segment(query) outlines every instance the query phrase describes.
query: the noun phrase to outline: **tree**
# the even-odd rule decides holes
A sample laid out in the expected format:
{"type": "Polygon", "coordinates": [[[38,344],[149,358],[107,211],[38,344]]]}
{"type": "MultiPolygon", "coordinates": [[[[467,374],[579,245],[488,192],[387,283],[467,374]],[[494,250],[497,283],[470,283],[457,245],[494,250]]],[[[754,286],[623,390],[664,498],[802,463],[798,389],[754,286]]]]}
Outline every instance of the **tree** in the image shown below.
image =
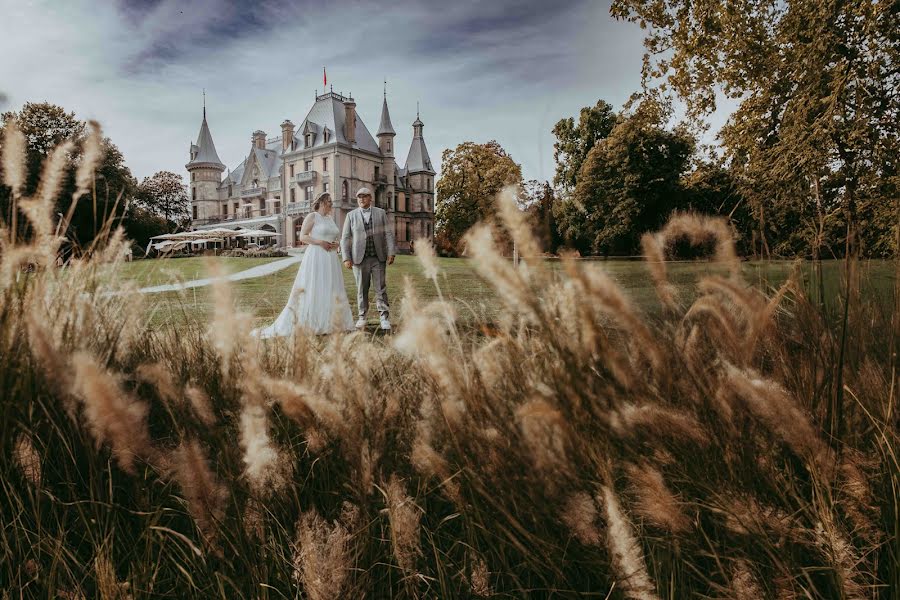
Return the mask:
{"type": "Polygon", "coordinates": [[[554,252],[561,242],[553,212],[556,199],[553,188],[548,181],[529,180],[523,184],[520,205],[529,215],[535,235],[541,248],[546,252],[554,252]]]}
{"type": "MultiPolygon", "coordinates": [[[[95,171],[94,188],[84,195],[72,198],[75,192],[74,172],[82,153],[83,144],[86,136],[87,124],[77,119],[74,114],[50,103],[26,103],[19,112],[5,112],[0,119],[0,140],[3,130],[13,119],[26,138],[26,179],[23,194],[28,195],[35,193],[43,162],[57,145],[66,140],[71,140],[76,144],[70,156],[60,193],[56,202],[57,213],[66,214],[75,202],[71,220],[63,233],[77,245],[85,246],[91,242],[107,219],[120,220],[137,183],[124,163],[124,157],[112,141],[107,138],[102,138],[102,158],[95,171]]],[[[12,219],[9,189],[0,184],[0,208],[5,219],[12,219]]],[[[22,216],[18,215],[20,226],[18,231],[26,231],[22,216]]]]}
{"type": "MultiPolygon", "coordinates": [[[[721,134],[728,158],[741,173],[737,180],[753,207],[760,252],[770,252],[771,210],[795,216],[798,210],[784,210],[791,202],[806,205],[798,214],[811,213],[815,222],[812,253],[817,256],[825,242],[820,236],[830,227],[836,207],[845,225],[844,246],[851,254],[857,250],[857,213],[863,198],[892,203],[884,182],[896,177],[900,142],[900,96],[896,92],[900,78],[900,37],[895,3],[883,0],[853,0],[846,2],[821,2],[817,0],[749,0],[693,2],[686,0],[614,0],[611,11],[614,16],[638,22],[651,32],[645,39],[645,82],[662,77],[687,104],[691,115],[699,120],[715,107],[715,90],[742,101],[721,134]]],[[[776,223],[776,235],[784,235],[790,223],[776,223]]]]}
{"type": "Polygon", "coordinates": [[[683,176],[680,183],[682,190],[682,209],[703,214],[723,216],[728,219],[734,233],[738,253],[743,255],[751,251],[751,242],[754,229],[749,203],[741,193],[732,174],[720,161],[700,160],[691,171],[683,176]]]}
{"type": "Polygon", "coordinates": [[[571,192],[577,184],[578,175],[588,154],[597,142],[609,135],[616,123],[616,116],[611,105],[601,99],[594,107],[585,107],[581,109],[577,126],[571,117],[562,119],[557,122],[552,131],[558,140],[554,143],[554,158],[556,162],[556,172],[553,183],[558,186],[565,192],[571,192]]]}
{"type": "Polygon", "coordinates": [[[186,187],[182,176],[168,171],[159,171],[152,176],[145,178],[138,187],[135,197],[135,203],[142,208],[151,213],[161,217],[168,223],[175,225],[182,225],[191,219],[189,200],[186,187]]]}
{"type": "Polygon", "coordinates": [[[583,164],[573,196],[558,203],[556,214],[561,234],[568,244],[583,253],[620,254],[638,253],[640,234],[660,228],[674,209],[683,208],[684,200],[679,179],[687,167],[694,148],[694,139],[682,127],[671,133],[663,128],[670,110],[651,99],[640,104],[633,114],[622,113],[610,135],[594,145],[583,164]]]}
{"type": "Polygon", "coordinates": [[[495,213],[495,197],[505,186],[521,184],[522,178],[521,169],[496,141],[492,140],[484,144],[465,142],[452,149],[445,149],[442,156],[442,174],[436,185],[437,200],[435,213],[436,241],[440,249],[448,253],[458,251],[460,241],[467,230],[479,221],[492,219],[495,213]]]}
{"type": "Polygon", "coordinates": [[[123,224],[127,237],[143,248],[145,249],[152,237],[171,232],[172,228],[170,223],[163,218],[135,204],[131,204],[123,221],[123,224]]]}

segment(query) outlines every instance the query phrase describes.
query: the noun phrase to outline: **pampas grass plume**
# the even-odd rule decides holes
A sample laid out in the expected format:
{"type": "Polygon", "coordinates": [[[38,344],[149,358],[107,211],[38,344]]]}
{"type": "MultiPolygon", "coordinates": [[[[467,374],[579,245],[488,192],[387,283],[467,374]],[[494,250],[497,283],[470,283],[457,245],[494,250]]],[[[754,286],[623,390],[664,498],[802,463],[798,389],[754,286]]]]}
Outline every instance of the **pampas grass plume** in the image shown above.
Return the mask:
{"type": "Polygon", "coordinates": [[[420,540],[420,525],[421,513],[411,497],[407,495],[404,484],[396,475],[392,475],[386,485],[384,491],[390,523],[391,537],[394,553],[400,567],[405,573],[410,574],[415,572],[416,560],[421,553],[420,540]]]}
{"type": "Polygon", "coordinates": [[[352,565],[350,553],[350,535],[343,525],[339,523],[329,524],[313,510],[303,514],[297,524],[297,531],[293,557],[294,577],[302,586],[306,596],[311,600],[329,600],[342,597],[342,592],[352,565]]]}
{"type": "Polygon", "coordinates": [[[123,390],[117,377],[99,365],[92,356],[84,352],[75,353],[72,361],[75,373],[72,392],[81,399],[87,424],[98,446],[104,443],[108,443],[121,468],[128,473],[135,474],[135,460],[140,457],[149,458],[153,451],[147,424],[148,407],[145,403],[135,399],[123,390]]]}
{"type": "Polygon", "coordinates": [[[653,584],[648,573],[640,543],[635,534],[631,523],[621,508],[615,492],[607,486],[602,486],[599,500],[605,508],[607,527],[607,541],[615,576],[621,587],[625,597],[631,600],[659,600],[653,584]]]}
{"type": "Polygon", "coordinates": [[[84,143],[83,150],[80,162],[76,171],[76,190],[73,196],[76,199],[89,191],[92,183],[94,172],[103,155],[102,136],[102,129],[97,121],[89,121],[90,132],[84,143]]]}
{"type": "Polygon", "coordinates": [[[433,245],[428,238],[420,238],[414,241],[414,251],[426,277],[436,281],[438,274],[438,269],[436,257],[433,245]]]}
{"type": "Polygon", "coordinates": [[[23,433],[18,436],[15,444],[14,453],[15,462],[24,477],[36,488],[41,486],[42,478],[42,474],[41,459],[40,455],[34,447],[31,436],[23,433]]]}
{"type": "Polygon", "coordinates": [[[26,139],[14,118],[6,123],[2,145],[2,167],[5,185],[9,187],[14,197],[21,195],[26,179],[26,139]]]}
{"type": "Polygon", "coordinates": [[[596,506],[590,494],[583,492],[576,492],[567,498],[561,517],[562,521],[582,544],[589,546],[599,545],[602,536],[596,525],[598,514],[596,506]]]}

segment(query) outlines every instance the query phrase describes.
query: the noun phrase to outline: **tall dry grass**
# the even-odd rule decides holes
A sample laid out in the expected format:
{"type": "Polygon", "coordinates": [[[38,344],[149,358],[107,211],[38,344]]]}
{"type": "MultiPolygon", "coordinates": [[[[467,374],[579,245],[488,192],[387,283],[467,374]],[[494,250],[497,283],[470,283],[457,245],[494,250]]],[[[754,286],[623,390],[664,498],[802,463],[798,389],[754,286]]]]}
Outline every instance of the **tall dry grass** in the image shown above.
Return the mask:
{"type": "MultiPolygon", "coordinates": [[[[212,326],[149,329],[138,294],[108,294],[122,235],[113,231],[89,258],[52,270],[52,206],[44,195],[19,202],[33,226],[31,242],[14,246],[4,229],[0,299],[0,423],[0,512],[0,586],[13,597],[130,598],[550,598],[891,598],[898,592],[897,314],[849,297],[852,326],[842,347],[840,327],[791,284],[768,295],[742,281],[732,246],[719,222],[681,215],[645,243],[650,255],[663,260],[674,237],[713,237],[728,274],[700,281],[697,300],[686,306],[669,284],[663,262],[650,265],[665,312],[647,317],[599,267],[569,261],[557,276],[528,261],[516,269],[496,252],[492,229],[480,225],[468,238],[473,261],[506,306],[486,337],[460,334],[451,305],[407,296],[399,334],[379,340],[356,334],[319,338],[304,334],[265,344],[248,337],[249,326],[221,281],[212,326]],[[838,384],[847,402],[839,440],[824,433],[838,384]],[[26,276],[19,265],[42,257],[44,268],[26,276]]],[[[501,218],[522,249],[534,244],[508,193],[501,196],[501,218]]],[[[17,138],[8,131],[2,156],[7,185],[17,190],[17,138]]],[[[417,245],[426,275],[440,287],[439,266],[421,242],[417,245]]],[[[54,157],[39,191],[53,187],[54,157]]]]}

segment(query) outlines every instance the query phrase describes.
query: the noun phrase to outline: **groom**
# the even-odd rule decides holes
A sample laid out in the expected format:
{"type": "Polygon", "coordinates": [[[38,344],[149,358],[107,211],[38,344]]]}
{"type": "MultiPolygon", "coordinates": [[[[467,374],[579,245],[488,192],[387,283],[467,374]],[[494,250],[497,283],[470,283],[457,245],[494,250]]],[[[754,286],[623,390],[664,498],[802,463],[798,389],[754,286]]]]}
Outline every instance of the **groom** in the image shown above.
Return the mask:
{"type": "Polygon", "coordinates": [[[341,247],[345,267],[353,269],[357,288],[358,314],[357,329],[366,327],[370,281],[374,276],[376,292],[376,306],[380,314],[380,326],[382,330],[390,330],[389,309],[385,278],[386,266],[393,263],[396,254],[394,234],[385,211],[372,205],[372,193],[367,187],[361,187],[356,195],[359,208],[352,211],[346,216],[341,239],[341,247]]]}

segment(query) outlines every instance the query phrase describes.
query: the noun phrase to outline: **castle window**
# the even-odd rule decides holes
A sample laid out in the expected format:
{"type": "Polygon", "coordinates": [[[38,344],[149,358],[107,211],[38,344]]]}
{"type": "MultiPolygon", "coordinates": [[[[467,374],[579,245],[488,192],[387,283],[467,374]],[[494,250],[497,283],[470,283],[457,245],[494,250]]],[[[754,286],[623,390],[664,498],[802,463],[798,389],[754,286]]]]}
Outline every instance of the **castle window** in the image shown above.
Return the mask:
{"type": "Polygon", "coordinates": [[[239,206],[240,206],[239,202],[235,202],[233,208],[234,208],[233,212],[234,216],[237,216],[239,211],[239,206]]]}
{"type": "Polygon", "coordinates": [[[409,241],[411,240],[411,225],[409,221],[407,221],[405,225],[405,238],[408,242],[409,241]]]}
{"type": "Polygon", "coordinates": [[[386,144],[387,152],[391,152],[391,141],[387,139],[386,144]]]}
{"type": "Polygon", "coordinates": [[[253,187],[258,187],[259,185],[258,179],[253,179],[252,184],[253,187]]]}
{"type": "Polygon", "coordinates": [[[324,143],[328,143],[329,141],[329,134],[328,130],[325,130],[323,133],[323,141],[324,143]]]}
{"type": "Polygon", "coordinates": [[[228,211],[228,204],[226,203],[222,205],[222,215],[223,217],[227,217],[228,211]]]}
{"type": "Polygon", "coordinates": [[[328,166],[328,159],[327,157],[323,157],[322,161],[323,167],[323,172],[327,173],[329,171],[328,166]]]}
{"type": "Polygon", "coordinates": [[[349,186],[347,180],[342,181],[342,199],[344,200],[348,200],[349,196],[349,186]]]}
{"type": "Polygon", "coordinates": [[[310,147],[312,146],[313,134],[309,133],[308,132],[305,136],[305,147],[309,148],[310,147]]]}
{"type": "Polygon", "coordinates": [[[323,184],[323,192],[329,192],[329,183],[328,181],[324,181],[323,184]]]}
{"type": "Polygon", "coordinates": [[[193,210],[193,218],[194,220],[198,219],[198,208],[195,204],[192,208],[193,210]]]}
{"type": "Polygon", "coordinates": [[[233,186],[230,184],[229,183],[228,190],[228,195],[230,198],[233,194],[233,186]]]}
{"type": "Polygon", "coordinates": [[[432,190],[432,182],[430,178],[427,178],[427,191],[431,192],[432,190]]]}
{"type": "Polygon", "coordinates": [[[309,202],[313,200],[314,187],[312,186],[307,186],[305,189],[305,200],[309,202]]]}
{"type": "Polygon", "coordinates": [[[296,201],[296,193],[295,195],[296,190],[293,188],[291,188],[290,193],[290,200],[292,203],[296,201]]]}
{"type": "Polygon", "coordinates": [[[290,164],[290,177],[293,178],[294,176],[294,163],[290,164]]]}
{"type": "Polygon", "coordinates": [[[196,200],[197,198],[196,192],[196,188],[192,188],[192,200],[196,200]]]}
{"type": "Polygon", "coordinates": [[[312,170],[312,161],[311,159],[307,159],[304,164],[304,170],[308,172],[312,170]]]}
{"type": "Polygon", "coordinates": [[[379,180],[380,174],[380,170],[379,166],[376,165],[374,168],[374,180],[377,181],[379,180]]]}
{"type": "Polygon", "coordinates": [[[281,209],[281,202],[279,201],[275,201],[273,207],[273,211],[275,214],[280,213],[281,209]]]}
{"type": "Polygon", "coordinates": [[[195,181],[195,177],[196,173],[194,172],[192,172],[191,175],[191,181],[195,181]]]}

